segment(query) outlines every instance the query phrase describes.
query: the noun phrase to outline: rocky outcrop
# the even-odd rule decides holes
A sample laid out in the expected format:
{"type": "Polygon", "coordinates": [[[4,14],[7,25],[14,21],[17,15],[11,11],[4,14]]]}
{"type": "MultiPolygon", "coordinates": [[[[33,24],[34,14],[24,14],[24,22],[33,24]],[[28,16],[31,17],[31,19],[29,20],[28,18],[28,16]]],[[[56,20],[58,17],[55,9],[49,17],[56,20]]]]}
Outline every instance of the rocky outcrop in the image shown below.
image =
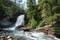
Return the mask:
{"type": "Polygon", "coordinates": [[[0,28],[8,28],[11,24],[12,23],[7,20],[3,20],[1,21],[0,22],[0,28]]]}

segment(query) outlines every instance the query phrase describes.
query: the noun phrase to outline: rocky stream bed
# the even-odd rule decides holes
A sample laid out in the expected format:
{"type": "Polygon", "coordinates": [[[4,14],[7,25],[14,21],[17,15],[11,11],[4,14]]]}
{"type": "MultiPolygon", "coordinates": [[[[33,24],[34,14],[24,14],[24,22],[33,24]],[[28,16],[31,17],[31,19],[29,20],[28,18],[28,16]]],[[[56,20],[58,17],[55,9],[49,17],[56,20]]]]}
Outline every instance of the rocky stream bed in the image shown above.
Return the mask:
{"type": "Polygon", "coordinates": [[[3,33],[5,32],[0,32],[0,40],[60,40],[60,39],[57,38],[51,35],[46,35],[45,33],[41,32],[31,31],[33,32],[25,32],[21,30],[21,31],[16,32],[18,33],[11,33],[7,32],[3,33]]]}

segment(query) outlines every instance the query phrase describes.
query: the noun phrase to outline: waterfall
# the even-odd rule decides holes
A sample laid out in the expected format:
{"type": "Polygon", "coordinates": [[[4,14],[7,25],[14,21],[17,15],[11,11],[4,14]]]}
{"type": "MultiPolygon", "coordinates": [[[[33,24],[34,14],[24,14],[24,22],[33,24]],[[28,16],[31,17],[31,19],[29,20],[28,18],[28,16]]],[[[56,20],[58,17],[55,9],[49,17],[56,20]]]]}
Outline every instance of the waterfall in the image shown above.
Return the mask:
{"type": "Polygon", "coordinates": [[[16,27],[22,25],[20,26],[24,26],[24,14],[19,16],[18,15],[17,20],[14,26],[9,28],[3,29],[6,30],[15,30],[16,27]]]}
{"type": "Polygon", "coordinates": [[[15,26],[16,27],[20,25],[22,25],[23,27],[24,23],[24,14],[19,16],[18,16],[15,26]]]}
{"type": "MultiPolygon", "coordinates": [[[[15,28],[18,26],[23,25],[24,27],[24,14],[19,16],[18,15],[17,20],[14,26],[10,28],[5,29],[8,30],[12,30],[12,33],[16,36],[22,36],[26,38],[26,40],[60,40],[60,39],[57,38],[51,35],[45,35],[45,33],[41,32],[35,32],[37,31],[29,32],[25,32],[22,30],[16,30],[15,28]]],[[[22,39],[23,39],[23,38],[22,37],[22,39]]]]}

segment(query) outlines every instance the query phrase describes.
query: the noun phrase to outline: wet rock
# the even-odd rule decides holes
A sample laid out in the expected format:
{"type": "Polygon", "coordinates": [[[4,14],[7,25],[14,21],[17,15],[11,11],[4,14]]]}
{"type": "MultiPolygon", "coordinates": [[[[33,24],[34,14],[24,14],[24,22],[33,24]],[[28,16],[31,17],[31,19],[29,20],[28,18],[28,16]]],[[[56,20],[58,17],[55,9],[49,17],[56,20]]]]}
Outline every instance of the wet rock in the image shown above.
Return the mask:
{"type": "Polygon", "coordinates": [[[3,20],[1,21],[0,22],[0,28],[6,28],[10,26],[11,24],[12,23],[7,20],[3,20]]]}

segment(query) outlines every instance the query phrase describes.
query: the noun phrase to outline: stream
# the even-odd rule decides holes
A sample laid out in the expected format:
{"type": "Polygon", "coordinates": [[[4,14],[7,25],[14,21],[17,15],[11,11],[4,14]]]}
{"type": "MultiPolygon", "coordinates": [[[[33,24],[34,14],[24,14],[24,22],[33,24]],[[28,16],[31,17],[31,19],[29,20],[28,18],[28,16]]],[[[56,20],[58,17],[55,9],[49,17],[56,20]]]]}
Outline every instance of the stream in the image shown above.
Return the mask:
{"type": "Polygon", "coordinates": [[[36,32],[36,31],[32,31],[32,32],[26,32],[24,30],[17,30],[17,29],[15,29],[17,26],[23,25],[24,26],[24,15],[21,15],[17,17],[17,20],[15,24],[11,24],[9,21],[3,21],[3,22],[1,21],[0,24],[7,26],[7,28],[6,28],[3,26],[5,28],[2,30],[1,31],[3,31],[4,33],[7,33],[8,32],[8,33],[11,33],[14,34],[15,36],[21,37],[22,36],[22,38],[21,39],[23,39],[23,36],[26,40],[60,40],[60,39],[57,38],[52,36],[52,35],[45,35],[43,32],[36,32]],[[12,27],[9,27],[9,26],[12,26],[12,27]],[[2,23],[1,23],[2,22],[2,23]]]}

